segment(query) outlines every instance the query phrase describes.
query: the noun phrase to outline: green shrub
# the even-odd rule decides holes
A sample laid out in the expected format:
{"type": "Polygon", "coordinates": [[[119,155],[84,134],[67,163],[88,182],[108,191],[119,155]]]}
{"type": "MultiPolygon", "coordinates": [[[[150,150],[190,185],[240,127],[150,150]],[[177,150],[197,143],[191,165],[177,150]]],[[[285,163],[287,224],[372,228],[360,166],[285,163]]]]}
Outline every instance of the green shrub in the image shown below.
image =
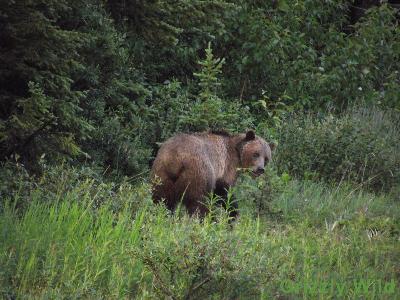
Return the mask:
{"type": "Polygon", "coordinates": [[[191,94],[187,87],[184,87],[181,82],[174,80],[170,82],[166,82],[162,85],[156,86],[152,88],[151,99],[151,107],[150,105],[151,114],[149,120],[150,126],[152,133],[151,143],[163,142],[164,141],[175,133],[182,130],[179,120],[183,116],[191,109],[192,103],[191,94]]]}
{"type": "Polygon", "coordinates": [[[349,11],[353,4],[348,1],[304,1],[286,0],[277,2],[274,8],[271,2],[263,3],[243,0],[227,22],[228,42],[222,41],[218,44],[223,50],[228,63],[225,69],[225,87],[228,94],[238,96],[251,103],[260,98],[262,91],[273,102],[279,102],[286,94],[297,107],[318,110],[333,107],[339,111],[348,106],[370,103],[400,109],[399,92],[400,87],[399,74],[399,54],[400,38],[398,20],[395,9],[387,4],[371,7],[356,24],[349,24],[349,11]]]}
{"type": "Polygon", "coordinates": [[[376,189],[389,189],[400,182],[400,155],[398,142],[400,138],[400,126],[398,114],[376,109],[359,108],[351,110],[340,116],[328,115],[321,117],[311,114],[306,115],[302,114],[292,116],[286,120],[286,124],[282,127],[279,133],[279,146],[275,157],[276,165],[281,172],[286,171],[293,175],[305,178],[316,177],[337,181],[348,180],[366,185],[376,189]]]}
{"type": "Polygon", "coordinates": [[[44,203],[54,203],[61,200],[84,202],[89,198],[91,199],[92,209],[96,209],[107,203],[110,209],[117,213],[128,204],[133,211],[137,211],[143,204],[141,200],[138,202],[135,201],[151,194],[147,185],[143,189],[139,188],[141,180],[137,178],[119,178],[118,182],[110,181],[116,177],[110,176],[105,176],[101,167],[97,167],[92,165],[86,165],[72,166],[67,163],[56,166],[47,164],[46,160],[42,157],[40,164],[42,171],[41,175],[30,176],[22,164],[13,162],[8,162],[0,164],[0,211],[7,201],[12,200],[20,212],[24,212],[33,200],[38,199],[44,203]],[[137,187],[134,183],[138,183],[137,187]]]}
{"type": "Polygon", "coordinates": [[[18,201],[22,203],[27,201],[30,191],[35,188],[35,182],[31,176],[28,173],[24,166],[17,160],[12,162],[10,161],[0,163],[0,211],[6,200],[14,199],[19,199],[18,201]]]}
{"type": "Polygon", "coordinates": [[[199,96],[193,104],[191,108],[186,114],[182,115],[179,121],[181,127],[190,131],[202,131],[210,129],[218,130],[223,129],[234,131],[244,130],[252,125],[253,118],[249,114],[249,109],[234,101],[230,102],[226,100],[221,100],[219,91],[221,84],[219,76],[223,73],[221,69],[225,59],[214,58],[210,42],[205,50],[206,54],[205,60],[199,61],[201,68],[200,73],[194,73],[194,76],[198,78],[199,82],[199,96]]]}

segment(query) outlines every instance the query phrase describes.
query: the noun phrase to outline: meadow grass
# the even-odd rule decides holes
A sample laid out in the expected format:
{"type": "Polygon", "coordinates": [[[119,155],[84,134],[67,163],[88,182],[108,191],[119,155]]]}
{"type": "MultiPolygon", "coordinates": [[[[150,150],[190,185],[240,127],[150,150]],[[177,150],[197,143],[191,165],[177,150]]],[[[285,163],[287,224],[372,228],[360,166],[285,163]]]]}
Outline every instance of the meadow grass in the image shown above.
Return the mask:
{"type": "Polygon", "coordinates": [[[270,200],[268,213],[257,217],[251,207],[253,199],[246,199],[243,192],[239,199],[241,214],[237,221],[231,225],[224,211],[216,210],[203,220],[188,217],[184,212],[170,213],[162,206],[152,205],[148,185],[121,186],[117,193],[108,193],[106,188],[94,186],[93,181],[83,181],[60,193],[53,193],[53,200],[38,189],[30,193],[29,203],[21,210],[18,195],[4,200],[0,215],[0,296],[6,299],[34,298],[43,299],[79,298],[98,299],[285,299],[400,299],[400,251],[399,204],[387,196],[370,194],[347,186],[331,187],[319,183],[291,181],[270,200]]]}

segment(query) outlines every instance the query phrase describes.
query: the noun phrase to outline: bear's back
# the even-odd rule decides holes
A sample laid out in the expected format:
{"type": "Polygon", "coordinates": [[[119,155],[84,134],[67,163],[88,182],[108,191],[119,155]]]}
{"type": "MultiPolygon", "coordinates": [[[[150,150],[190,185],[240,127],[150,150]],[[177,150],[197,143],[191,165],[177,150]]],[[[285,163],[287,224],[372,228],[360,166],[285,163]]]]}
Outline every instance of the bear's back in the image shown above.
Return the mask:
{"type": "Polygon", "coordinates": [[[205,133],[187,134],[183,133],[174,136],[164,142],[159,150],[152,169],[157,173],[157,169],[164,168],[164,170],[172,174],[178,173],[182,167],[189,168],[196,168],[196,161],[207,162],[212,167],[216,177],[218,178],[222,176],[226,168],[227,158],[227,139],[228,137],[216,134],[205,133]]]}

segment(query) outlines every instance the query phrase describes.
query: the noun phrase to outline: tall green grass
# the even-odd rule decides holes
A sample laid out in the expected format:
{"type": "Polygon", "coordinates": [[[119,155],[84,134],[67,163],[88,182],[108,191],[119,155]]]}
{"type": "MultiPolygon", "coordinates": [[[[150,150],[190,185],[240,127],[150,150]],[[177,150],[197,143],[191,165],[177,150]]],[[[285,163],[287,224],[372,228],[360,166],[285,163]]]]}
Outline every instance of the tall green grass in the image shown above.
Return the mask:
{"type": "Polygon", "coordinates": [[[65,298],[116,299],[126,298],[141,299],[269,299],[273,298],[292,299],[340,299],[345,298],[382,299],[400,299],[399,277],[400,273],[400,231],[398,203],[386,196],[376,196],[344,186],[333,188],[317,183],[291,181],[271,200],[269,212],[262,217],[255,217],[250,208],[252,199],[247,199],[244,193],[238,195],[242,214],[234,224],[230,224],[225,214],[219,210],[201,221],[181,213],[171,214],[162,206],[152,205],[148,185],[134,187],[122,185],[117,193],[110,193],[104,188],[94,186],[92,181],[83,181],[65,191],[52,201],[42,199],[45,195],[39,190],[31,191],[29,202],[23,210],[19,208],[17,195],[6,200],[0,214],[0,296],[6,299],[22,298],[59,299],[65,298]]]}

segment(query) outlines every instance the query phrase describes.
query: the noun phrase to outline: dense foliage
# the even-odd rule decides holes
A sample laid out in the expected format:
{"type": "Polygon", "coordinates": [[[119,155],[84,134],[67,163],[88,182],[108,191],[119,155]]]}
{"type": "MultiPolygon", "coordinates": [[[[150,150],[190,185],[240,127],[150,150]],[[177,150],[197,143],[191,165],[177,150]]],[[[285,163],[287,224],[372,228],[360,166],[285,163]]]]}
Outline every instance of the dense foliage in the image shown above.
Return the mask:
{"type": "Polygon", "coordinates": [[[389,190],[400,182],[400,157],[398,141],[400,140],[400,121],[399,114],[381,111],[376,108],[372,110],[365,109],[354,109],[338,117],[332,115],[322,116],[316,116],[311,114],[294,116],[289,118],[279,133],[280,148],[276,158],[276,166],[283,172],[287,172],[302,177],[314,178],[321,177],[328,180],[345,181],[349,180],[367,186],[389,190]]]}
{"type": "Polygon", "coordinates": [[[117,0],[103,1],[7,1],[3,0],[0,17],[1,36],[0,53],[0,160],[18,159],[32,172],[41,171],[38,162],[41,157],[52,163],[66,159],[72,162],[87,162],[113,174],[130,176],[142,173],[154,155],[158,143],[176,132],[223,128],[236,131],[255,126],[261,130],[279,125],[284,113],[294,110],[324,111],[327,107],[336,113],[351,105],[374,105],[399,111],[400,103],[400,34],[395,9],[387,4],[372,7],[354,24],[351,1],[238,1],[121,1],[117,0]]]}

